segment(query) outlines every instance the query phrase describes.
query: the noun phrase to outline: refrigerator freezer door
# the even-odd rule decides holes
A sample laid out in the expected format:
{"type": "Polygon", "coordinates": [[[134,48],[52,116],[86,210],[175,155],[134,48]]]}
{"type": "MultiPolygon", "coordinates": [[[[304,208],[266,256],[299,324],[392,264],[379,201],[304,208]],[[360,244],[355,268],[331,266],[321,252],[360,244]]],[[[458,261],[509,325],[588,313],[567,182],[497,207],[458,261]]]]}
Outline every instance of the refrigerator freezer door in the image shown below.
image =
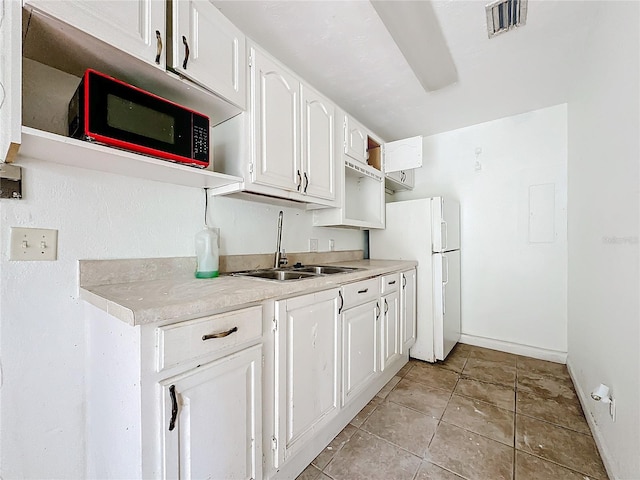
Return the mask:
{"type": "Polygon", "coordinates": [[[434,197],[432,200],[432,231],[433,237],[432,242],[433,252],[442,252],[460,249],[460,230],[459,226],[460,206],[458,202],[451,199],[440,197],[434,197]]]}
{"type": "Polygon", "coordinates": [[[434,342],[435,356],[437,360],[444,360],[460,338],[461,325],[460,302],[460,251],[457,250],[445,253],[437,253],[433,255],[434,321],[434,342]]]}

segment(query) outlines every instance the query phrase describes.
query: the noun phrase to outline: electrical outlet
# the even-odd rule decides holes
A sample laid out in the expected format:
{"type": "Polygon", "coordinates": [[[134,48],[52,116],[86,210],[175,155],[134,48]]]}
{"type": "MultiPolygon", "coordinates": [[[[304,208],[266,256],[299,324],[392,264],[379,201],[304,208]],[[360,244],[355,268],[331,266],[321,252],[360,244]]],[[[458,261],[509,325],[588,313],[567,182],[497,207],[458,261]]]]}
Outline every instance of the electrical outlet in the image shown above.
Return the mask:
{"type": "Polygon", "coordinates": [[[9,260],[16,261],[43,260],[57,260],[57,243],[58,231],[50,229],[42,229],[30,228],[12,227],[10,235],[10,256],[9,260]]]}
{"type": "Polygon", "coordinates": [[[329,251],[334,251],[335,249],[335,243],[334,239],[329,239],[329,251]]]}
{"type": "Polygon", "coordinates": [[[309,239],[309,252],[317,252],[318,250],[318,239],[309,239]]]}

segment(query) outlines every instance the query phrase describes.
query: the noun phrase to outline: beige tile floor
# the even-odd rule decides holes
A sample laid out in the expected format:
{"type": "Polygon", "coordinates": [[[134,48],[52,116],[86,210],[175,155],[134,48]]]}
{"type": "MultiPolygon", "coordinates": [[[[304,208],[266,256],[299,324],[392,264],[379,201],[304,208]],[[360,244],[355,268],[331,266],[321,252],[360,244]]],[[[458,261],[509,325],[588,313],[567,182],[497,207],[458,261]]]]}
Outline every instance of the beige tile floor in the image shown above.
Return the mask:
{"type": "Polygon", "coordinates": [[[444,362],[434,364],[412,360],[402,369],[305,470],[298,478],[302,480],[392,480],[497,480],[502,479],[525,480],[603,480],[608,479],[565,366],[491,350],[459,344],[444,362]]]}

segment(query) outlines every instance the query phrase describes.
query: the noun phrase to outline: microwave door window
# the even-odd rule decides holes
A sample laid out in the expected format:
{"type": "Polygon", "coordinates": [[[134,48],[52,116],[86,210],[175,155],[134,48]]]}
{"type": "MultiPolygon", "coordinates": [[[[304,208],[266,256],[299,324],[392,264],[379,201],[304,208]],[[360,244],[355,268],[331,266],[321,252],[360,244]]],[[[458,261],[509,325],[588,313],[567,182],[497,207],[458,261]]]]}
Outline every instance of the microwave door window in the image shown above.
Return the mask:
{"type": "Polygon", "coordinates": [[[107,125],[112,128],[151,139],[159,141],[166,144],[175,145],[175,118],[170,115],[123,98],[113,94],[107,94],[107,125]]]}

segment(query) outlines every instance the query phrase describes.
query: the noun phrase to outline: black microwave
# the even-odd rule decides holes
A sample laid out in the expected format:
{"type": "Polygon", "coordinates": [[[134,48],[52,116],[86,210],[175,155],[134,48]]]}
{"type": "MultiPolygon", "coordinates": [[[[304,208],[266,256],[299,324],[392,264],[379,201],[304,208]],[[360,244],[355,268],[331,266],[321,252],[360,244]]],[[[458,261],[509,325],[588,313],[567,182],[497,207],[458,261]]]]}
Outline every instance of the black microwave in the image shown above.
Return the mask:
{"type": "Polygon", "coordinates": [[[87,69],[69,105],[69,136],[136,152],[172,161],[204,168],[209,165],[209,118],[206,116],[146,91],[94,70],[87,69]]]}

